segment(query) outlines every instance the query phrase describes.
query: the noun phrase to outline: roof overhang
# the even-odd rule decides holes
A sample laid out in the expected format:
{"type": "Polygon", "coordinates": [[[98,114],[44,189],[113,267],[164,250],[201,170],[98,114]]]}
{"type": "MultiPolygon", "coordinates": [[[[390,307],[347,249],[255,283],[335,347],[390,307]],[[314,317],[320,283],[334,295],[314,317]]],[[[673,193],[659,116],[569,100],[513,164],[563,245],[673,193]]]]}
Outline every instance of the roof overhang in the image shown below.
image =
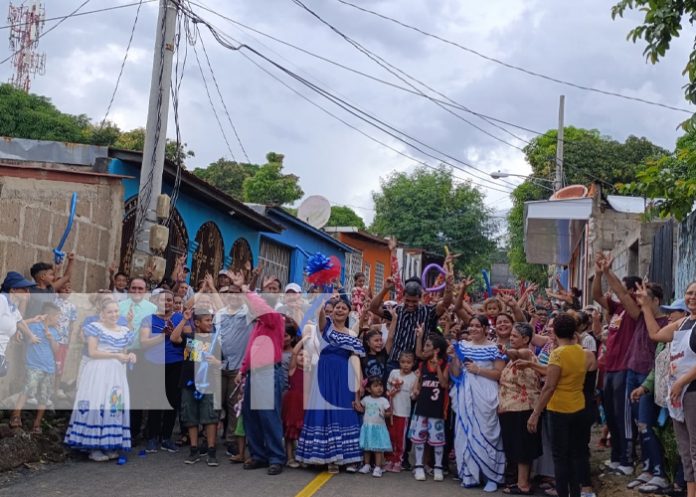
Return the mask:
{"type": "Polygon", "coordinates": [[[525,202],[525,250],[527,262],[538,264],[554,264],[565,265],[569,264],[574,250],[581,239],[584,228],[592,213],[593,202],[592,198],[525,202]]]}

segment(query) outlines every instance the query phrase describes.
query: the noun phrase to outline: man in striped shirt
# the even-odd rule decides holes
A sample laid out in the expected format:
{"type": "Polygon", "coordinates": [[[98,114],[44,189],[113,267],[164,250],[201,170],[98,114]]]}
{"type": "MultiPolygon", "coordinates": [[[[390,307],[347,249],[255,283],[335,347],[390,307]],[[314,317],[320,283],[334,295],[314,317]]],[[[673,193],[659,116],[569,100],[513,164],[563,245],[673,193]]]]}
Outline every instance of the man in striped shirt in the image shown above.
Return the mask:
{"type": "MultiPolygon", "coordinates": [[[[424,291],[420,278],[411,278],[405,282],[404,289],[403,302],[396,306],[397,324],[387,366],[387,373],[399,367],[398,363],[399,355],[403,352],[415,353],[416,345],[416,327],[420,324],[424,324],[424,341],[429,333],[437,332],[437,325],[439,317],[446,312],[452,302],[453,276],[449,273],[446,278],[446,285],[443,297],[437,304],[425,304],[421,302],[424,291]]],[[[384,287],[371,303],[370,309],[374,314],[383,315],[387,318],[391,317],[389,313],[383,310],[382,303],[386,295],[395,289],[394,279],[388,277],[384,287]]]]}

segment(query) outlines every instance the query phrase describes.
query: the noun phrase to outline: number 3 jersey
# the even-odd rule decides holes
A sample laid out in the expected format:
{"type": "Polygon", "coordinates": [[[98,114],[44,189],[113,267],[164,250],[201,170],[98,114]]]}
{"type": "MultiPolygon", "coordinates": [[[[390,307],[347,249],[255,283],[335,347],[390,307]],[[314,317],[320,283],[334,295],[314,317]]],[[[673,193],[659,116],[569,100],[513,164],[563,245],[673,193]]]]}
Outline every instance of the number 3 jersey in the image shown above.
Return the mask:
{"type": "MultiPolygon", "coordinates": [[[[416,404],[414,412],[415,415],[430,418],[445,419],[448,405],[447,402],[448,397],[447,390],[441,386],[438,377],[437,368],[444,368],[443,361],[439,361],[437,366],[433,367],[429,362],[422,363],[420,368],[421,376],[421,387],[420,392],[416,400],[416,404]]],[[[445,376],[449,373],[445,369],[445,376]]]]}

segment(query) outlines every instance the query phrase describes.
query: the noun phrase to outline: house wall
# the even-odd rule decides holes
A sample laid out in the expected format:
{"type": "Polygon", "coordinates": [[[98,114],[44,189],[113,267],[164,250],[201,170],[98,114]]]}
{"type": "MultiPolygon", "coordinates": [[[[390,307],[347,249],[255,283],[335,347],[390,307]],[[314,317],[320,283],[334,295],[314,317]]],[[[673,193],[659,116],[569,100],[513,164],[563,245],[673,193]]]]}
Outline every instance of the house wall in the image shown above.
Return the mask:
{"type": "MultiPolygon", "coordinates": [[[[349,246],[357,249],[361,251],[363,255],[363,272],[365,272],[365,263],[370,265],[369,287],[376,290],[376,271],[377,263],[384,264],[384,278],[391,277],[391,252],[386,244],[384,245],[370,242],[357,237],[350,233],[338,233],[339,240],[349,246]]],[[[350,279],[354,275],[345,275],[350,279]]]]}
{"type": "MultiPolygon", "coordinates": [[[[187,256],[187,266],[191,266],[193,254],[195,250],[194,242],[199,229],[207,222],[211,221],[215,223],[222,235],[224,245],[225,267],[229,266],[231,262],[231,252],[234,242],[240,238],[244,238],[249,244],[253,255],[254,265],[258,258],[260,241],[260,234],[256,229],[252,228],[229,213],[211,208],[204,198],[197,198],[181,193],[176,204],[177,209],[183,218],[189,237],[189,248],[187,256]]],[[[133,178],[123,180],[124,190],[122,198],[122,203],[139,193],[139,176],[140,170],[137,166],[114,158],[110,164],[109,169],[111,173],[133,176],[133,178]]],[[[174,185],[168,181],[164,181],[162,188],[163,192],[171,195],[174,185]]]]}

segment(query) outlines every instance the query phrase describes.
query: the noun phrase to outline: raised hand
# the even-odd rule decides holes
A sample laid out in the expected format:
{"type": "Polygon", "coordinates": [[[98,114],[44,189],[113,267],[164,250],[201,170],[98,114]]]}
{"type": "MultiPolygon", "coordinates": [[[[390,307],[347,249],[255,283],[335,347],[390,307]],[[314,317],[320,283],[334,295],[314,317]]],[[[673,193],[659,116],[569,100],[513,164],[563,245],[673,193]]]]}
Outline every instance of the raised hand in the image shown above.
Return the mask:
{"type": "Polygon", "coordinates": [[[233,285],[237,286],[241,288],[245,283],[245,277],[243,271],[229,270],[227,273],[231,280],[233,285]]]}
{"type": "Polygon", "coordinates": [[[389,290],[392,291],[395,289],[395,282],[393,278],[391,277],[387,277],[384,284],[384,288],[389,290]]]}

